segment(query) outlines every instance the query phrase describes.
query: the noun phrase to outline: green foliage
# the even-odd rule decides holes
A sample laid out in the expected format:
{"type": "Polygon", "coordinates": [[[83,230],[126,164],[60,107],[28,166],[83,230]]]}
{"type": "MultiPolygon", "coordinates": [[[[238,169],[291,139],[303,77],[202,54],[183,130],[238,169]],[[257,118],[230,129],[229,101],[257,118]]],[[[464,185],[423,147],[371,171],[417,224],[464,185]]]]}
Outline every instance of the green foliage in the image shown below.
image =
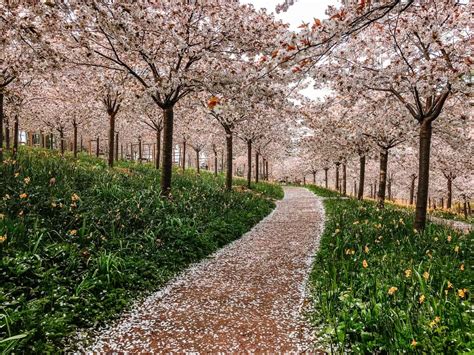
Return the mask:
{"type": "Polygon", "coordinates": [[[273,186],[258,185],[272,196],[262,196],[251,192],[225,192],[221,178],[204,173],[199,176],[192,171],[174,174],[172,196],[171,200],[160,198],[159,173],[150,165],[121,162],[115,169],[108,169],[103,161],[85,155],[76,161],[70,157],[63,158],[49,151],[23,149],[17,162],[9,160],[0,166],[0,251],[1,263],[0,306],[0,352],[12,351],[29,353],[56,352],[64,347],[65,337],[79,328],[91,328],[108,321],[126,308],[136,297],[157,289],[190,264],[203,258],[246,232],[272,210],[277,189],[273,186]]]}
{"type": "Polygon", "coordinates": [[[340,197],[342,196],[339,192],[321,187],[316,185],[314,185],[310,184],[312,185],[307,185],[308,188],[316,194],[322,197],[340,197]]]}
{"type": "Polygon", "coordinates": [[[347,200],[325,200],[327,219],[325,230],[310,279],[314,304],[311,319],[341,352],[350,350],[355,353],[400,353],[405,352],[428,353],[459,353],[473,351],[474,344],[473,339],[470,292],[472,285],[473,275],[470,263],[473,259],[472,251],[473,233],[464,235],[442,226],[429,224],[423,233],[416,233],[413,228],[413,215],[407,211],[391,209],[379,210],[373,202],[362,202],[347,200]]]}

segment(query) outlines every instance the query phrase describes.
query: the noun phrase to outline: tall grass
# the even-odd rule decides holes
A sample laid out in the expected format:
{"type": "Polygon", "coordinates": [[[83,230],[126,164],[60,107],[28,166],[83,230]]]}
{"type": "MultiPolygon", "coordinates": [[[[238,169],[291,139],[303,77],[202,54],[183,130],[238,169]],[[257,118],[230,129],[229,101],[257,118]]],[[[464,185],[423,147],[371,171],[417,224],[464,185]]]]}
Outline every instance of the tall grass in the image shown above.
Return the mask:
{"type": "Polygon", "coordinates": [[[473,351],[472,312],[471,294],[473,278],[472,265],[472,248],[474,233],[462,234],[442,226],[429,224],[423,233],[414,232],[411,212],[391,209],[378,210],[373,202],[361,202],[349,200],[325,200],[327,220],[319,251],[316,258],[310,280],[313,298],[313,309],[311,316],[312,323],[321,329],[320,337],[326,336],[330,346],[341,352],[346,351],[357,353],[460,353],[473,351]]]}
{"type": "Polygon", "coordinates": [[[249,191],[226,192],[221,178],[205,173],[198,176],[195,172],[175,173],[171,199],[162,199],[160,195],[159,172],[149,165],[122,162],[114,169],[108,169],[103,161],[82,155],[77,161],[69,157],[63,158],[50,151],[23,149],[17,161],[9,160],[0,167],[0,255],[1,259],[0,306],[0,352],[35,353],[60,351],[63,347],[65,338],[79,328],[91,328],[105,323],[122,311],[139,295],[156,290],[191,263],[198,261],[246,232],[274,208],[273,198],[281,193],[276,186],[265,186],[262,195],[249,191]]]}

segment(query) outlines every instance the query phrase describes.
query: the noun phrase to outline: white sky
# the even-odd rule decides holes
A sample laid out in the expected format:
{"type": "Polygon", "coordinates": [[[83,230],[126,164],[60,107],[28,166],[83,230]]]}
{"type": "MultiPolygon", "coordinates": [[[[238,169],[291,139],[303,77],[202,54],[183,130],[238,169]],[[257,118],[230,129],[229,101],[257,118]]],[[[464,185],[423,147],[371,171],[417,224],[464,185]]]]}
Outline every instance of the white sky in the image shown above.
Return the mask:
{"type": "MultiPolygon", "coordinates": [[[[295,0],[295,4],[289,7],[288,11],[283,13],[277,14],[276,17],[290,24],[290,29],[297,31],[298,26],[302,24],[302,22],[309,23],[313,23],[314,18],[322,19],[326,18],[325,11],[329,5],[339,6],[340,2],[339,0],[295,0]]],[[[241,0],[240,3],[252,3],[257,9],[266,8],[268,12],[274,12],[275,8],[278,4],[283,3],[283,0],[241,0]]],[[[302,93],[311,98],[321,97],[326,95],[329,91],[325,90],[316,90],[310,87],[302,91],[302,93]]]]}

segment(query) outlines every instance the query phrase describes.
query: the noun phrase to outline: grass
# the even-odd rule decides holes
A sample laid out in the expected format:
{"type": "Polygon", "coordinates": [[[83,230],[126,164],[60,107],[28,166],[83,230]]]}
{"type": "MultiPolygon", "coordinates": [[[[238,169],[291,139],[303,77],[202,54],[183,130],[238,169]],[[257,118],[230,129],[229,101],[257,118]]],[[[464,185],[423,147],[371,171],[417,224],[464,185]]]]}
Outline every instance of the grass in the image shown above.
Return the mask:
{"type": "MultiPolygon", "coordinates": [[[[325,201],[327,221],[321,243],[310,278],[313,298],[313,309],[309,317],[332,349],[338,352],[371,353],[468,353],[473,351],[472,305],[470,291],[473,285],[472,256],[473,233],[465,235],[442,226],[429,224],[423,234],[413,230],[412,213],[391,208],[378,210],[373,202],[361,202],[351,199],[325,201]]],[[[310,188],[318,194],[320,189],[310,188]]]]}
{"type": "Polygon", "coordinates": [[[76,161],[69,157],[63,158],[51,151],[23,149],[17,161],[7,160],[0,168],[0,255],[1,259],[0,308],[0,352],[33,353],[62,351],[68,336],[80,329],[97,327],[114,318],[138,297],[158,289],[190,264],[204,258],[226,244],[240,237],[274,208],[274,199],[282,196],[281,188],[263,183],[258,185],[258,192],[248,191],[225,192],[223,178],[204,172],[198,176],[193,170],[174,174],[171,200],[160,198],[159,173],[149,165],[120,162],[115,169],[108,169],[103,161],[83,155],[76,161]]]}

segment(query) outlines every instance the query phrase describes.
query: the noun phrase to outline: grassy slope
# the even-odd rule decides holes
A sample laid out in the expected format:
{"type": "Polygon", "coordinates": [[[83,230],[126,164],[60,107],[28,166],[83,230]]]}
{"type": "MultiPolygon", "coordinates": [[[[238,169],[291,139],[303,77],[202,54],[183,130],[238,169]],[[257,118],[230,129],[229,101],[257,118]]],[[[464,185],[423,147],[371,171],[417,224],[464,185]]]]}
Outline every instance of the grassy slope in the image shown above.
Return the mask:
{"type": "Polygon", "coordinates": [[[23,150],[18,163],[8,162],[0,167],[0,235],[7,238],[0,243],[1,269],[0,296],[0,339],[21,335],[21,339],[0,342],[0,351],[32,352],[55,351],[62,349],[65,337],[78,329],[104,323],[128,306],[137,296],[157,289],[192,262],[198,261],[246,232],[274,208],[273,198],[282,197],[282,189],[274,185],[260,184],[256,187],[259,192],[226,192],[223,188],[223,179],[204,172],[199,177],[193,172],[175,173],[171,201],[159,198],[159,174],[151,166],[123,163],[113,170],[107,169],[102,161],[85,156],[76,162],[70,158],[63,158],[44,150],[23,150]]]}
{"type": "Polygon", "coordinates": [[[354,200],[326,200],[325,204],[327,217],[326,227],[314,265],[310,281],[314,298],[314,310],[311,316],[313,323],[321,328],[323,333],[340,349],[350,349],[357,353],[384,351],[392,353],[408,352],[455,353],[472,350],[474,346],[471,320],[469,313],[473,274],[471,266],[473,234],[463,235],[445,227],[429,224],[423,235],[414,232],[411,213],[394,209],[378,210],[372,202],[358,202],[354,200]]]}

